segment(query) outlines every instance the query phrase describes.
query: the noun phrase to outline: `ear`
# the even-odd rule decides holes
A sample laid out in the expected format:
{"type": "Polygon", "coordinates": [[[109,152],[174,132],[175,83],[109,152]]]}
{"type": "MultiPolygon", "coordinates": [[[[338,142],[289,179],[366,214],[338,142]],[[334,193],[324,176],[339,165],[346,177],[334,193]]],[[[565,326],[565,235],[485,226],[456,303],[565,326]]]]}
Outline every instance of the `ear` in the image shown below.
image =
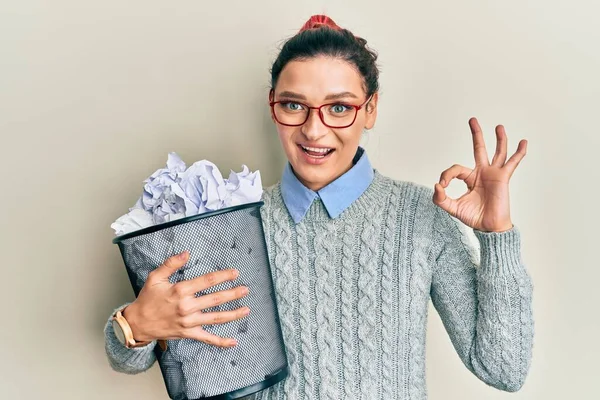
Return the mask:
{"type": "Polygon", "coordinates": [[[377,116],[377,108],[379,93],[375,92],[370,100],[365,106],[366,117],[365,122],[365,129],[372,129],[375,123],[377,116]]]}

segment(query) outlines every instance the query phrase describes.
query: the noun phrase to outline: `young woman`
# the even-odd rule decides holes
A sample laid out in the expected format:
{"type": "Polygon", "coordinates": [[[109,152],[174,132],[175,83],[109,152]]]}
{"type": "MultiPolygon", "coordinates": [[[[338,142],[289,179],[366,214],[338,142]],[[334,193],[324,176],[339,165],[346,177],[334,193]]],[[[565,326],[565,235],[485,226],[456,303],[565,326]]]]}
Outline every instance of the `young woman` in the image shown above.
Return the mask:
{"type": "MultiPolygon", "coordinates": [[[[510,219],[508,181],[526,152],[526,141],[520,141],[517,152],[507,160],[507,138],[502,126],[496,127],[497,145],[493,160],[489,162],[480,126],[474,117],[469,121],[474,145],[475,168],[455,165],[443,171],[433,189],[415,183],[387,178],[374,169],[359,142],[364,129],[370,129],[376,122],[378,98],[378,72],[375,53],[367,48],[365,40],[338,26],[327,16],[313,16],[283,47],[272,67],[272,88],[269,94],[271,115],[288,161],[280,182],[264,190],[261,210],[290,370],[287,379],[255,395],[255,399],[425,399],[427,395],[425,376],[425,340],[428,305],[430,297],[463,364],[484,383],[505,391],[515,391],[522,387],[530,365],[533,335],[532,282],[521,259],[520,234],[510,219]],[[455,177],[466,182],[469,191],[458,199],[447,198],[444,190],[455,177]],[[464,230],[471,227],[481,246],[477,255],[464,230]]],[[[204,314],[202,310],[246,295],[243,287],[195,298],[194,293],[236,277],[234,270],[216,272],[191,280],[170,285],[168,277],[187,262],[188,253],[169,258],[151,274],[135,302],[125,305],[123,315],[139,343],[125,346],[115,336],[110,319],[105,328],[107,356],[114,370],[133,374],[146,370],[156,361],[152,349],[160,339],[192,338],[217,346],[234,346],[236,341],[207,333],[201,326],[244,318],[248,310],[204,314]]]]}

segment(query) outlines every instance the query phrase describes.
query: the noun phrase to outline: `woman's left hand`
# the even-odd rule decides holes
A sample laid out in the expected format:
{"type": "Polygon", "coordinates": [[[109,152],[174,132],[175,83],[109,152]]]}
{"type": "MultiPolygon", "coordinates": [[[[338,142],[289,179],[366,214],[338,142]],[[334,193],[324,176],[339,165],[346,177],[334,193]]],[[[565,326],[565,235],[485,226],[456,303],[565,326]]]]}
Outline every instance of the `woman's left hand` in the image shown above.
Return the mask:
{"type": "Polygon", "coordinates": [[[497,146],[495,154],[490,165],[481,129],[476,119],[472,117],[469,121],[473,139],[475,162],[475,168],[473,169],[456,164],[441,173],[440,183],[436,183],[434,189],[433,202],[453,216],[472,228],[483,232],[500,232],[508,230],[513,227],[510,216],[509,195],[509,180],[520,162],[526,154],[527,140],[521,140],[515,153],[506,162],[507,152],[507,137],[502,124],[496,127],[497,146]],[[468,192],[457,199],[452,199],[446,195],[445,189],[454,177],[467,183],[468,192]]]}

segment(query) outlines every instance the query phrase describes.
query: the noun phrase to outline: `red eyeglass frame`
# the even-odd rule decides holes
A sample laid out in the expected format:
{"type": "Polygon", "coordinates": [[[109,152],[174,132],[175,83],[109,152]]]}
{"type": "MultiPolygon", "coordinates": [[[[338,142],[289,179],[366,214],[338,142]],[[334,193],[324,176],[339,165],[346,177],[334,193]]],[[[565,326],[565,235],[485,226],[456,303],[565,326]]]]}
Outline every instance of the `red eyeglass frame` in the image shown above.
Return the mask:
{"type": "Polygon", "coordinates": [[[292,126],[292,127],[304,125],[307,122],[310,115],[310,109],[317,109],[319,117],[321,121],[325,126],[336,129],[347,128],[354,124],[358,114],[358,111],[361,109],[372,99],[373,95],[371,95],[367,100],[360,105],[354,105],[348,104],[341,102],[334,102],[321,105],[317,107],[312,107],[304,103],[297,101],[293,100],[275,101],[270,101],[269,104],[271,108],[272,114],[276,121],[282,125],[287,126],[292,126]],[[321,108],[327,106],[337,104],[342,104],[346,106],[355,108],[355,113],[353,121],[349,124],[345,126],[332,126],[327,124],[324,120],[321,108]],[[299,124],[289,124],[283,123],[279,121],[274,110],[274,105],[280,103],[288,103],[293,102],[301,105],[307,108],[309,111],[306,115],[305,121],[299,124]]]}

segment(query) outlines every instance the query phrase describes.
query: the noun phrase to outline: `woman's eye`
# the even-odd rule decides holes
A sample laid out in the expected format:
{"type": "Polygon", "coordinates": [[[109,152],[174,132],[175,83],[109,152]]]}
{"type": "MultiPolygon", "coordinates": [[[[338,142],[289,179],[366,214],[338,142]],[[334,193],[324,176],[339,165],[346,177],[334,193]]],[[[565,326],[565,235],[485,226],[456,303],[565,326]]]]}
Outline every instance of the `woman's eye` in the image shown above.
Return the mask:
{"type": "Polygon", "coordinates": [[[334,113],[342,113],[350,109],[349,108],[349,107],[343,104],[336,104],[331,107],[331,111],[334,113]]]}
{"type": "Polygon", "coordinates": [[[284,106],[282,107],[286,108],[291,111],[299,111],[303,109],[303,107],[301,104],[292,102],[286,102],[281,104],[284,106]]]}

